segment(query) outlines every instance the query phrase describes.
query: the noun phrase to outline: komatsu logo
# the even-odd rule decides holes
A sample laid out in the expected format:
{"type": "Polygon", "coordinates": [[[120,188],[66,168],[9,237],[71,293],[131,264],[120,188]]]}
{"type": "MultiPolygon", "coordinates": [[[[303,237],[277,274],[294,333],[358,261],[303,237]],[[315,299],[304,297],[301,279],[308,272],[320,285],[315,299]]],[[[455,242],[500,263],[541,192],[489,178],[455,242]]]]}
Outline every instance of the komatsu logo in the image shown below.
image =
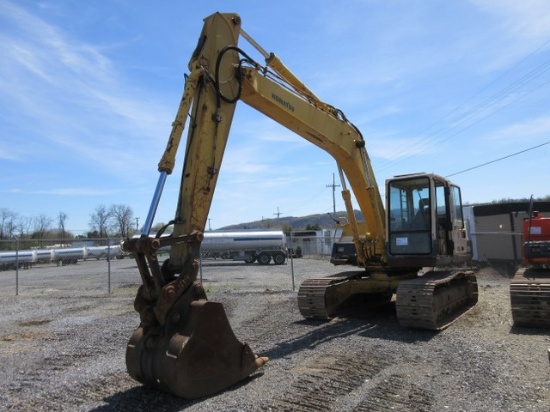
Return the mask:
{"type": "Polygon", "coordinates": [[[272,99],[274,100],[281,105],[285,107],[290,111],[293,112],[295,111],[295,107],[287,101],[286,101],[274,93],[272,93],[272,99]]]}

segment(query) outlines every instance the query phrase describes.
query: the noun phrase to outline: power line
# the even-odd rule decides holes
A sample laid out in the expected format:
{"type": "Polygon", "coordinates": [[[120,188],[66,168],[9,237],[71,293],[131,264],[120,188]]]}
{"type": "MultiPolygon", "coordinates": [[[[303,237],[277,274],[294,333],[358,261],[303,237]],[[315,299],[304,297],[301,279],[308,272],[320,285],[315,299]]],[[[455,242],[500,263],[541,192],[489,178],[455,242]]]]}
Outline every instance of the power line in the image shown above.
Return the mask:
{"type": "Polygon", "coordinates": [[[550,43],[549,39],[501,75],[476,93],[460,105],[456,107],[441,119],[430,126],[425,130],[426,136],[408,146],[402,147],[402,152],[399,159],[387,161],[378,166],[378,170],[383,170],[394,164],[400,163],[421,149],[449,139],[463,132],[483,120],[548,84],[549,80],[538,84],[529,84],[550,71],[550,61],[546,61],[530,70],[487,97],[481,95],[495,84],[500,82],[506,76],[517,70],[522,64],[550,43]],[[474,103],[472,107],[460,108],[470,102],[474,103]],[[479,95],[481,102],[475,104],[475,100],[479,95]]]}
{"type": "Polygon", "coordinates": [[[548,141],[538,145],[528,148],[518,152],[516,152],[506,156],[486,162],[482,164],[475,166],[469,168],[464,170],[447,175],[444,177],[449,177],[453,176],[485,166],[512,157],[526,152],[532,150],[539,148],[545,145],[550,144],[550,141],[548,141]]]}

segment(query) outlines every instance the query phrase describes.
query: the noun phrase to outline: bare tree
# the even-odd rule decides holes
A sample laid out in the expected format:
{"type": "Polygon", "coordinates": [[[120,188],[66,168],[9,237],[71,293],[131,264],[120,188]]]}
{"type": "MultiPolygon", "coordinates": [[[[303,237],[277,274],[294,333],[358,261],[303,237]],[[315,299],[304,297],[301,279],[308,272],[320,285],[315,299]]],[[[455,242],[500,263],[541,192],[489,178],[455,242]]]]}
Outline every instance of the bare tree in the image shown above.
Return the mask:
{"type": "Polygon", "coordinates": [[[133,210],[129,206],[122,204],[118,204],[116,205],[112,205],[110,209],[110,214],[113,220],[112,225],[115,233],[124,238],[130,237],[131,232],[133,232],[132,226],[134,218],[133,217],[133,210]]]}
{"type": "Polygon", "coordinates": [[[17,214],[9,209],[5,208],[0,208],[0,239],[10,238],[14,233],[16,229],[16,222],[17,214]]]}
{"type": "Polygon", "coordinates": [[[44,214],[41,214],[33,219],[33,238],[44,239],[45,235],[51,230],[52,219],[44,214]]]}
{"type": "Polygon", "coordinates": [[[108,225],[110,216],[110,212],[105,205],[99,205],[95,210],[93,214],[91,214],[90,218],[90,222],[89,224],[92,231],[97,233],[99,237],[106,237],[108,234],[108,225]]]}
{"type": "Polygon", "coordinates": [[[18,218],[16,226],[17,229],[19,234],[19,237],[24,237],[28,236],[31,230],[32,224],[32,219],[24,216],[22,216],[18,218]]]}
{"type": "Polygon", "coordinates": [[[64,212],[60,211],[58,214],[58,226],[61,238],[64,239],[66,236],[65,225],[66,219],[67,221],[68,215],[64,212]]]}

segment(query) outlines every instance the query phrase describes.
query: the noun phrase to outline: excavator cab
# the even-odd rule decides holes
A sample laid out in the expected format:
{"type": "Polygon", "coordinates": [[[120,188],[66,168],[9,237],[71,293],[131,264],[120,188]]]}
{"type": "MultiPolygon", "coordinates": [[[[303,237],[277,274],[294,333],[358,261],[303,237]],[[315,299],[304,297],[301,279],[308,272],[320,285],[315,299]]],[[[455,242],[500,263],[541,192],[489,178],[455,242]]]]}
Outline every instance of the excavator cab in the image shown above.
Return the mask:
{"type": "Polygon", "coordinates": [[[386,181],[387,213],[387,247],[388,265],[395,267],[423,267],[448,265],[468,261],[470,257],[470,247],[467,239],[461,204],[460,188],[442,177],[432,174],[415,174],[395,177],[386,181]]]}

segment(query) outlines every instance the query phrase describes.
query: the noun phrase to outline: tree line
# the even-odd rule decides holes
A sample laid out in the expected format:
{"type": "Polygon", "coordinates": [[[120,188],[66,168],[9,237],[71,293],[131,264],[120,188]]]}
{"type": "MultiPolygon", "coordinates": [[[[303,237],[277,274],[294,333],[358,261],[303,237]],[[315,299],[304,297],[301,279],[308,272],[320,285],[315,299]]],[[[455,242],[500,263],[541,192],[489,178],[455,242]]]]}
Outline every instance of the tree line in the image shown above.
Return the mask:
{"type": "Polygon", "coordinates": [[[7,208],[0,208],[0,240],[21,239],[67,239],[82,238],[131,237],[135,231],[133,210],[129,206],[122,204],[113,204],[109,206],[103,205],[98,205],[90,216],[89,231],[84,235],[76,236],[66,229],[66,223],[69,217],[66,212],[60,211],[54,218],[43,213],[33,217],[22,216],[7,208]]]}
{"type": "MultiPolygon", "coordinates": [[[[66,229],[66,223],[69,218],[68,214],[61,211],[53,218],[45,214],[29,217],[21,216],[17,213],[7,208],[0,208],[0,240],[20,239],[65,239],[70,240],[76,238],[98,238],[117,237],[124,238],[131,237],[136,231],[134,213],[130,206],[122,204],[114,204],[107,206],[102,204],[96,207],[94,211],[90,216],[89,231],[84,235],[76,236],[66,229]]],[[[490,203],[524,202],[531,200],[528,198],[516,199],[504,198],[499,200],[495,200],[490,203]]],[[[550,195],[533,199],[535,201],[550,201],[550,195]]],[[[293,228],[288,224],[282,224],[285,233],[293,228]]],[[[306,227],[307,231],[318,229],[317,225],[313,227],[306,227]]],[[[154,227],[163,227],[162,222],[154,227]]]]}

